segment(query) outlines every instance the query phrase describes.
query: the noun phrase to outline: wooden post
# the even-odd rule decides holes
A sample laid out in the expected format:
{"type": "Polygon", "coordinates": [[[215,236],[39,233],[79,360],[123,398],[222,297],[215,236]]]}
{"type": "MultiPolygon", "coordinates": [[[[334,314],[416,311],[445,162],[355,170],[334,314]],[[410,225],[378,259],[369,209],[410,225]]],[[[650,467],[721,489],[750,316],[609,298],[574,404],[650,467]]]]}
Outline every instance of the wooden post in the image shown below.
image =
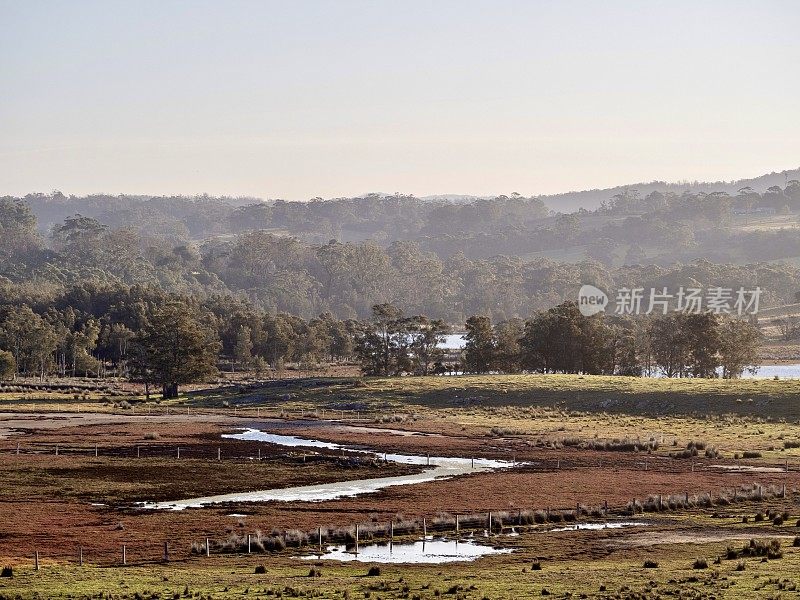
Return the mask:
{"type": "Polygon", "coordinates": [[[473,456],[471,462],[471,468],[474,469],[474,464],[475,460],[473,456]]]}
{"type": "Polygon", "coordinates": [[[99,453],[98,446],[96,443],[95,448],[95,457],[98,457],[99,453]]]}
{"type": "Polygon", "coordinates": [[[83,566],[84,562],[83,557],[83,549],[81,545],[79,548],[79,566],[83,566]]]}
{"type": "Polygon", "coordinates": [[[318,543],[320,554],[322,551],[322,530],[320,526],[318,529],[318,543]]]}
{"type": "Polygon", "coordinates": [[[164,541],[164,562],[169,562],[169,551],[168,542],[164,541]]]}
{"type": "Polygon", "coordinates": [[[17,443],[16,450],[16,454],[19,455],[20,453],[20,445],[21,444],[17,443]]]}
{"type": "Polygon", "coordinates": [[[218,448],[218,453],[217,460],[220,461],[221,459],[221,448],[218,448]]]}
{"type": "Polygon", "coordinates": [[[632,500],[632,505],[633,513],[635,516],[636,512],[636,499],[635,496],[632,500]]]}
{"type": "Polygon", "coordinates": [[[521,509],[518,509],[518,515],[517,522],[518,526],[521,526],[522,524],[521,509]]]}
{"type": "Polygon", "coordinates": [[[39,552],[37,549],[35,552],[35,571],[39,571],[40,570],[39,557],[39,552]]]}
{"type": "Polygon", "coordinates": [[[261,448],[259,448],[258,451],[258,460],[261,460],[261,448]]]}
{"type": "Polygon", "coordinates": [[[557,459],[557,470],[560,470],[560,459],[561,458],[557,459]]]}
{"type": "Polygon", "coordinates": [[[140,446],[137,446],[136,448],[137,454],[137,458],[140,458],[140,446]]]}
{"type": "Polygon", "coordinates": [[[604,517],[607,516],[608,509],[608,505],[607,498],[604,502],[603,513],[604,517]]]}
{"type": "Polygon", "coordinates": [[[648,462],[649,461],[645,460],[644,465],[644,470],[647,471],[648,471],[648,462]]]}
{"type": "Polygon", "coordinates": [[[789,472],[789,465],[788,458],[785,462],[785,471],[788,472],[789,472]]]}
{"type": "Polygon", "coordinates": [[[578,502],[576,502],[575,516],[577,520],[580,516],[580,503],[578,502]]]}
{"type": "Polygon", "coordinates": [[[58,456],[59,454],[59,447],[58,443],[55,447],[55,455],[58,456]]]}
{"type": "Polygon", "coordinates": [[[430,466],[430,455],[428,452],[426,456],[427,458],[427,466],[430,466]]]}
{"type": "Polygon", "coordinates": [[[781,497],[784,498],[786,498],[786,485],[784,482],[782,485],[782,493],[781,497]]]}
{"type": "Polygon", "coordinates": [[[492,514],[490,511],[488,514],[488,535],[491,536],[492,534],[492,514]]]}
{"type": "Polygon", "coordinates": [[[692,461],[691,464],[691,472],[694,472],[695,470],[694,461],[692,461]]]}
{"type": "Polygon", "coordinates": [[[177,449],[177,459],[180,459],[180,450],[181,450],[179,446],[177,449]]]}
{"type": "Polygon", "coordinates": [[[248,554],[251,553],[251,534],[247,534],[247,552],[248,554]]]}
{"type": "Polygon", "coordinates": [[[392,519],[390,522],[390,541],[393,542],[394,534],[394,523],[392,519]]]}
{"type": "Polygon", "coordinates": [[[123,565],[126,565],[127,563],[127,557],[126,546],[124,543],[122,546],[122,559],[123,565]]]}
{"type": "Polygon", "coordinates": [[[663,509],[663,497],[660,493],[659,495],[658,498],[659,507],[659,511],[662,511],[663,509]]]}
{"type": "Polygon", "coordinates": [[[688,492],[685,492],[685,504],[687,508],[689,504],[689,496],[688,492]]]}
{"type": "Polygon", "coordinates": [[[359,550],[359,525],[355,525],[355,553],[358,554],[359,550]]]}
{"type": "Polygon", "coordinates": [[[427,518],[423,517],[423,538],[424,540],[427,536],[427,528],[426,519],[427,518]]]}
{"type": "Polygon", "coordinates": [[[210,541],[208,537],[206,537],[206,543],[205,547],[206,551],[206,557],[210,557],[210,541]]]}
{"type": "Polygon", "coordinates": [[[460,525],[459,520],[459,515],[456,515],[455,518],[455,529],[457,536],[459,533],[460,528],[459,525],[460,525]]]}
{"type": "Polygon", "coordinates": [[[257,418],[260,418],[260,407],[257,407],[257,418]]]}

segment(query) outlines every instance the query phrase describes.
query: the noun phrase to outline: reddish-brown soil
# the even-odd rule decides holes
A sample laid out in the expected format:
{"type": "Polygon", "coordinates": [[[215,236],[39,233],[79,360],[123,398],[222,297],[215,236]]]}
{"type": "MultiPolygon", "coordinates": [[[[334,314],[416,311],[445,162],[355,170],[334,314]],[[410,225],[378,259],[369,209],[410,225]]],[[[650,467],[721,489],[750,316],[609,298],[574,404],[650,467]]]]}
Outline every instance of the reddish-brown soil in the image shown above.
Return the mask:
{"type": "MultiPolygon", "coordinates": [[[[270,422],[270,427],[285,432],[399,452],[511,458],[532,463],[515,469],[409,486],[389,488],[368,496],[317,503],[276,503],[211,507],[178,512],[131,509],[129,503],[97,507],[56,481],[32,481],[24,494],[7,489],[0,495],[0,557],[12,560],[31,556],[37,548],[47,558],[72,559],[82,545],[87,560],[104,564],[118,562],[122,544],[126,544],[131,562],[159,559],[168,540],[174,559],[188,556],[192,542],[201,542],[207,536],[220,540],[233,531],[244,533],[282,528],[309,530],[321,525],[346,526],[375,518],[383,522],[401,513],[407,516],[434,515],[440,512],[463,513],[520,508],[570,508],[579,503],[593,507],[607,501],[611,507],[621,507],[634,497],[643,498],[650,494],[722,492],[755,482],[800,487],[800,473],[724,473],[709,469],[707,459],[692,473],[690,460],[656,459],[643,454],[538,449],[523,442],[464,436],[407,436],[355,431],[317,423],[290,424],[270,422]],[[231,517],[231,513],[244,513],[247,517],[231,517]]],[[[53,447],[58,444],[62,459],[77,464],[94,462],[94,444],[99,445],[101,457],[134,458],[136,445],[141,445],[151,457],[170,457],[179,444],[193,460],[176,461],[176,468],[188,469],[184,476],[195,477],[189,496],[230,490],[231,482],[242,483],[234,473],[261,448],[262,456],[275,461],[298,460],[299,451],[219,438],[220,433],[257,422],[230,419],[210,423],[188,420],[117,422],[32,430],[0,442],[0,467],[15,469],[15,477],[35,472],[44,463],[57,464],[53,447]],[[223,448],[223,475],[211,481],[200,461],[216,462],[216,448],[223,448]],[[148,433],[158,433],[158,440],[144,440],[148,433]],[[23,453],[18,457],[14,451],[19,440],[23,453]]],[[[299,469],[292,485],[314,482],[314,469],[299,469]]],[[[254,478],[251,490],[274,486],[254,478]]],[[[332,460],[341,453],[321,452],[324,460],[332,460]]],[[[108,473],[108,488],[120,483],[108,473]]],[[[137,483],[134,469],[129,484],[137,483]]]]}

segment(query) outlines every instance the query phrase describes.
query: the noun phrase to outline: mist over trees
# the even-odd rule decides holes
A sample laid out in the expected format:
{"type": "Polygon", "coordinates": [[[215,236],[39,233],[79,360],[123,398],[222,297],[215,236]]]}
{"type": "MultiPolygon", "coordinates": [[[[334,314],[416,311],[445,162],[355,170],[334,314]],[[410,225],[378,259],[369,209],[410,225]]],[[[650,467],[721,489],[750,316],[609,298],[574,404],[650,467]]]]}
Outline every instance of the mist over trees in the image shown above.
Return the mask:
{"type": "MultiPolygon", "coordinates": [[[[749,185],[730,193],[620,190],[594,210],[564,214],[550,212],[541,199],[515,195],[460,201],[397,195],[300,202],[260,202],[250,198],[111,196],[68,197],[59,193],[0,198],[0,376],[128,376],[173,397],[185,383],[216,378],[219,370],[261,372],[291,364],[310,366],[355,360],[366,374],[385,375],[466,372],[550,372],[637,375],[658,373],[675,377],[738,376],[758,362],[759,329],[745,320],[677,313],[652,318],[582,317],[573,302],[581,285],[590,283],[602,289],[684,287],[762,288],[761,308],[796,303],[800,289],[800,271],[791,260],[800,256],[800,181],[791,180],[756,193],[749,185]],[[466,331],[466,347],[462,356],[442,351],[441,340],[451,330],[466,331]]],[[[800,327],[785,321],[785,337],[789,340],[800,327]]]]}

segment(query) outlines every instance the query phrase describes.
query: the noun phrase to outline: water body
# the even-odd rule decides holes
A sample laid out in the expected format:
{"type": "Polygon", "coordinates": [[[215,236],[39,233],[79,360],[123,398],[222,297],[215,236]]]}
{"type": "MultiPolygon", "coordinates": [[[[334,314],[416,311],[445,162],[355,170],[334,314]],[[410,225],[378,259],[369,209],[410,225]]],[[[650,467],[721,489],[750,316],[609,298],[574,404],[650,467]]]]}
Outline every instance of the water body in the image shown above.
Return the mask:
{"type": "Polygon", "coordinates": [[[227,438],[263,442],[288,447],[302,447],[355,452],[401,464],[431,466],[418,474],[347,481],[225,494],[167,502],[142,504],[148,508],[180,510],[187,508],[232,502],[304,501],[317,502],[361,495],[375,492],[389,487],[415,484],[475,473],[491,471],[512,466],[511,462],[486,459],[459,458],[409,455],[386,453],[357,449],[338,444],[293,436],[269,433],[254,429],[247,429],[240,433],[223,435],[227,438]]]}
{"type": "Polygon", "coordinates": [[[579,523],[565,527],[548,530],[551,532],[564,532],[569,531],[592,530],[615,529],[634,527],[641,527],[649,525],[643,522],[602,522],[600,523],[579,523]]]}
{"type": "Polygon", "coordinates": [[[397,543],[373,544],[359,547],[359,553],[355,553],[354,548],[343,545],[327,546],[327,554],[306,556],[300,557],[305,560],[323,560],[354,561],[372,563],[403,563],[432,564],[454,562],[468,562],[484,556],[511,553],[512,549],[503,549],[479,544],[471,540],[461,541],[442,539],[430,539],[408,543],[397,543]]]}

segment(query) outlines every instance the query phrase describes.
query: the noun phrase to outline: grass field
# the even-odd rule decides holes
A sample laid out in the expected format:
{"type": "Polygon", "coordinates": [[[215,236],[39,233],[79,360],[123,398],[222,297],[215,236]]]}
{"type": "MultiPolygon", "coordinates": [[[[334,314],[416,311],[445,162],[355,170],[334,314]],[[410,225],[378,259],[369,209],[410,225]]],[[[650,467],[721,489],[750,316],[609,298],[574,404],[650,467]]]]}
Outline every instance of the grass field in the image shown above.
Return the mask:
{"type": "Polygon", "coordinates": [[[460,598],[597,597],[774,598],[795,596],[800,568],[800,526],[800,382],[764,380],[663,380],[604,377],[522,376],[310,379],[278,382],[256,387],[195,390],[174,401],[146,403],[129,397],[127,406],[96,393],[76,398],[39,391],[36,400],[7,393],[0,401],[0,565],[13,568],[13,577],[0,577],[0,598],[92,597],[97,598],[460,598]],[[182,511],[149,511],[136,508],[135,502],[395,475],[415,468],[360,459],[358,454],[320,449],[292,449],[219,437],[247,426],[385,452],[438,456],[470,456],[514,460],[516,468],[386,489],[375,494],[317,502],[232,503],[182,511]],[[513,552],[468,562],[427,565],[300,560],[314,544],[249,555],[224,542],[255,531],[310,540],[318,526],[330,531],[384,531],[388,522],[417,524],[397,538],[420,539],[422,521],[453,524],[453,515],[489,514],[504,526],[488,539],[480,527],[463,533],[513,552]],[[560,531],[576,518],[578,523],[630,520],[642,525],[625,529],[560,531]],[[214,543],[211,558],[189,551],[207,537],[214,543]],[[543,515],[548,519],[515,526],[514,514],[543,515]],[[170,543],[170,563],[162,563],[164,540],[170,543]],[[33,556],[38,549],[42,568],[35,572],[33,556]],[[86,564],[76,564],[82,546],[86,564]],[[128,564],[120,564],[123,543],[128,564]],[[596,507],[609,505],[607,517],[596,507]]]}

